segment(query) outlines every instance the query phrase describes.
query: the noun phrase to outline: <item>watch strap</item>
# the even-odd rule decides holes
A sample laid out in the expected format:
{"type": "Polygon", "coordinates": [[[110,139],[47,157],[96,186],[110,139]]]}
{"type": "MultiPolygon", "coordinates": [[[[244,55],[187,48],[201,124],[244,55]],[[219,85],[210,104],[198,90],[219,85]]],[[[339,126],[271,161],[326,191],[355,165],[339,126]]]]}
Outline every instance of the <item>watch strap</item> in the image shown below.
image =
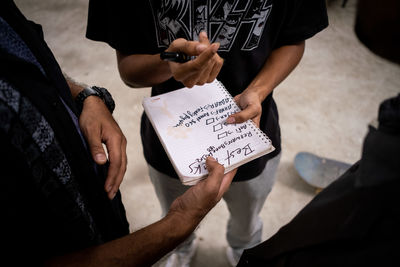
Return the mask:
{"type": "Polygon", "coordinates": [[[83,108],[83,104],[86,98],[90,96],[96,96],[102,99],[111,113],[112,113],[115,107],[115,104],[110,93],[104,88],[93,86],[91,87],[87,87],[82,90],[75,98],[75,102],[80,113],[81,113],[83,108]]]}

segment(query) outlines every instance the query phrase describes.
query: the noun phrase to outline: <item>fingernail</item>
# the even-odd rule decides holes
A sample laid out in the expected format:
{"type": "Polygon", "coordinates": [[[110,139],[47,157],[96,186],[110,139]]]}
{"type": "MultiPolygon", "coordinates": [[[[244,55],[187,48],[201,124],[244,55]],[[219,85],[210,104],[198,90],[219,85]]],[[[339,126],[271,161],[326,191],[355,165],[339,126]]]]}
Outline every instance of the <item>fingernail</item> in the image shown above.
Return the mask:
{"type": "Polygon", "coordinates": [[[235,123],[235,118],[233,117],[229,117],[226,121],[226,122],[232,124],[230,123],[235,123]]]}
{"type": "Polygon", "coordinates": [[[96,154],[95,157],[96,161],[98,161],[102,162],[106,161],[106,156],[104,154],[98,153],[100,154],[96,154]]]}
{"type": "Polygon", "coordinates": [[[212,46],[213,52],[215,52],[215,54],[218,50],[220,46],[220,43],[213,43],[212,46]]]}
{"type": "Polygon", "coordinates": [[[216,159],[214,157],[210,156],[206,159],[208,159],[212,161],[216,161],[216,159]]]}
{"type": "Polygon", "coordinates": [[[110,192],[112,190],[113,186],[114,185],[109,185],[107,188],[107,192],[110,192]]]}
{"type": "Polygon", "coordinates": [[[199,44],[199,46],[198,44],[196,48],[198,52],[203,52],[207,47],[207,45],[201,44],[199,44]]]}

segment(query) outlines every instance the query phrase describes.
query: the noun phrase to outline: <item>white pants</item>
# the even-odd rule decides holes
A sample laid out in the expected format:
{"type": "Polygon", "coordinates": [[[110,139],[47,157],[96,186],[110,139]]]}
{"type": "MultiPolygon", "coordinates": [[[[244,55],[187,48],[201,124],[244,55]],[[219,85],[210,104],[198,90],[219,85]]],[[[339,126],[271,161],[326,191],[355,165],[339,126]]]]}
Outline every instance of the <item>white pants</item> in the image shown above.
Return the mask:
{"type": "MultiPolygon", "coordinates": [[[[260,175],[247,181],[233,182],[228,190],[223,197],[226,202],[230,215],[228,222],[226,235],[228,243],[233,249],[236,255],[240,256],[244,249],[252,247],[261,242],[263,224],[259,214],[274,183],[277,169],[280,159],[281,153],[267,162],[266,166],[260,175]]],[[[149,174],[162,209],[162,216],[166,215],[172,202],[179,196],[183,194],[189,187],[182,184],[179,180],[168,176],[156,170],[149,165],[149,174]]],[[[194,232],[190,237],[177,248],[179,250],[186,250],[195,237],[194,232]]]]}

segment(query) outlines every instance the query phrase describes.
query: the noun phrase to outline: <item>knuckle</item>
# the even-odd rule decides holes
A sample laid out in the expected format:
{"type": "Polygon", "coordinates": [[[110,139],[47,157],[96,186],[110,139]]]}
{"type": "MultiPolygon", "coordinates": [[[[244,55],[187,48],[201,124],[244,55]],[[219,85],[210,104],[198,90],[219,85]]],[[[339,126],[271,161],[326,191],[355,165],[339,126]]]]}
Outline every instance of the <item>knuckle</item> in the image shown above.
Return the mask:
{"type": "Polygon", "coordinates": [[[179,39],[175,39],[170,45],[171,48],[175,48],[179,46],[184,40],[183,38],[177,38],[179,39]]]}
{"type": "Polygon", "coordinates": [[[217,174],[222,175],[224,172],[224,167],[222,165],[218,164],[217,163],[216,170],[217,174]]]}
{"type": "Polygon", "coordinates": [[[202,62],[198,61],[194,61],[192,65],[192,67],[191,65],[193,71],[198,72],[202,70],[203,66],[202,62]]]}
{"type": "Polygon", "coordinates": [[[184,78],[184,76],[179,74],[174,74],[173,76],[175,80],[182,82],[183,82],[184,78]]]}
{"type": "Polygon", "coordinates": [[[198,83],[196,84],[201,86],[205,84],[206,83],[206,79],[201,79],[197,82],[198,83]]]}
{"type": "Polygon", "coordinates": [[[195,83],[191,82],[190,82],[186,84],[186,87],[190,88],[194,87],[195,83]]]}

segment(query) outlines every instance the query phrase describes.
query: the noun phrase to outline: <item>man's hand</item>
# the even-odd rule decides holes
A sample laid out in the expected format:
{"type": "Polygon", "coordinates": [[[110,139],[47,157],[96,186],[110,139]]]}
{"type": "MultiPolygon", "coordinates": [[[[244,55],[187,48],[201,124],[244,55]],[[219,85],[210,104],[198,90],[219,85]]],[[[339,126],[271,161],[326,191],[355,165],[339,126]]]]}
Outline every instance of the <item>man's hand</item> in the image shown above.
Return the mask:
{"type": "Polygon", "coordinates": [[[218,76],[223,64],[223,60],[217,53],[219,47],[219,43],[210,44],[207,36],[205,32],[201,32],[199,36],[199,41],[188,41],[182,38],[174,40],[166,51],[181,52],[185,53],[190,56],[196,56],[195,59],[185,63],[181,63],[169,62],[170,71],[175,80],[182,82],[185,86],[190,88],[196,85],[201,85],[212,82],[218,76]]]}
{"type": "Polygon", "coordinates": [[[208,177],[189,189],[181,196],[176,199],[172,204],[169,213],[179,213],[192,220],[199,221],[219,202],[223,195],[228,189],[237,170],[236,169],[224,175],[224,167],[217,162],[214,158],[208,156],[206,163],[209,173],[208,177]]]}
{"type": "Polygon", "coordinates": [[[127,158],[126,151],[127,141],[120,128],[113,118],[111,114],[102,100],[95,96],[89,96],[84,102],[83,109],[79,121],[80,127],[88,142],[91,153],[93,158],[96,163],[101,165],[107,163],[107,157],[102,144],[103,142],[106,146],[110,163],[105,185],[105,189],[110,199],[113,199],[121,183],[127,167],[127,158]]]}
{"type": "Polygon", "coordinates": [[[241,123],[248,120],[248,119],[252,119],[255,124],[259,127],[262,111],[261,100],[258,94],[255,90],[248,88],[242,93],[234,97],[235,101],[242,110],[240,112],[230,115],[227,120],[227,123],[241,123]]]}

